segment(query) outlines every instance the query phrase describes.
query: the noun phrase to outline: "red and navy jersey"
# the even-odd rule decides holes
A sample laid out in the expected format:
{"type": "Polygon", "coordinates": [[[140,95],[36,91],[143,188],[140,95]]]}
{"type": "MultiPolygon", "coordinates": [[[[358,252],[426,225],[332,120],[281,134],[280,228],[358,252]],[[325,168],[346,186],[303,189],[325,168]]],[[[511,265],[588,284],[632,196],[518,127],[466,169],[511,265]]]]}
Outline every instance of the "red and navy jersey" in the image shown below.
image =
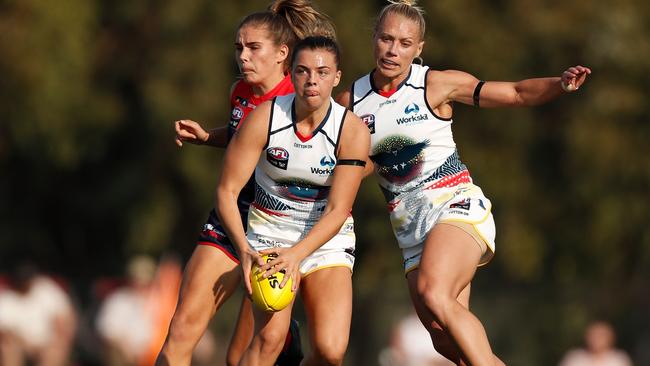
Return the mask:
{"type": "Polygon", "coordinates": [[[231,115],[228,127],[228,140],[230,140],[234,134],[241,126],[246,117],[251,111],[264,102],[272,99],[277,96],[281,96],[293,93],[294,89],[289,74],[284,79],[277,84],[271,91],[261,96],[255,96],[252,87],[242,80],[238,81],[235,85],[230,99],[231,111],[231,115]]]}
{"type": "MultiPolygon", "coordinates": [[[[230,141],[235,132],[239,129],[249,113],[263,102],[270,100],[277,96],[281,96],[293,93],[294,89],[291,80],[290,75],[288,75],[278,83],[271,91],[261,96],[255,96],[252,87],[242,80],[238,81],[234,86],[230,101],[231,103],[231,115],[228,127],[228,141],[230,141]]],[[[238,198],[238,207],[241,213],[246,215],[249,207],[254,199],[254,176],[253,175],[242,189],[238,198]]]]}

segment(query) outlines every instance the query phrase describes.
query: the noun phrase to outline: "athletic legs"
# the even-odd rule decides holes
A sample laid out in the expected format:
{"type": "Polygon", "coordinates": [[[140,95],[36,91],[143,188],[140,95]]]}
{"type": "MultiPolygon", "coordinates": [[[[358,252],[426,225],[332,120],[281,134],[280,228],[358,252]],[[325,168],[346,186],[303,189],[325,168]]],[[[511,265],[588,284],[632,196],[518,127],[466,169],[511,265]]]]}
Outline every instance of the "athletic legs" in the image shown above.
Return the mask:
{"type": "Polygon", "coordinates": [[[246,366],[271,366],[275,365],[275,361],[282,350],[291,319],[292,304],[286,308],[277,312],[265,312],[253,307],[253,311],[255,324],[255,334],[248,348],[243,355],[239,365],[246,366]]]}
{"type": "Polygon", "coordinates": [[[209,246],[199,245],[195,250],[184,272],[177,308],[171,322],[169,332],[166,340],[156,362],[157,365],[190,366],[193,349],[206,329],[211,318],[220,307],[232,294],[236,289],[240,281],[241,274],[237,263],[233,261],[220,250],[209,246]]]}
{"type": "Polygon", "coordinates": [[[312,353],[301,364],[305,366],[326,365],[341,365],[348,345],[351,321],[352,305],[352,289],[351,270],[346,267],[331,267],[315,271],[302,279],[301,284],[301,293],[306,312],[312,348],[312,353]]]}
{"type": "Polygon", "coordinates": [[[460,357],[466,364],[474,366],[491,365],[504,365],[501,361],[493,355],[484,329],[481,323],[468,309],[467,304],[461,294],[466,288],[469,297],[469,285],[474,275],[482,253],[474,238],[458,227],[446,224],[438,224],[431,231],[426,241],[419,268],[409,274],[408,279],[410,291],[414,296],[414,304],[421,319],[439,346],[443,346],[443,354],[459,364],[459,358],[449,351],[449,344],[455,344],[460,352],[460,357]],[[444,332],[454,342],[447,342],[440,330],[444,332]]]}

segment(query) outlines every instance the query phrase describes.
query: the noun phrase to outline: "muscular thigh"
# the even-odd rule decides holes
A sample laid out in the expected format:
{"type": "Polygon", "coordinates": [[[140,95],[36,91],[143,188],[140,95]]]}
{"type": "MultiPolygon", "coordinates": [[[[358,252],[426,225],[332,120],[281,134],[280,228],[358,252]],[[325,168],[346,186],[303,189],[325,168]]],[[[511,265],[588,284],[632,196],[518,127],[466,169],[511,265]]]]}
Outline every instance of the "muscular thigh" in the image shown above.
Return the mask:
{"type": "Polygon", "coordinates": [[[347,343],[350,328],[352,307],[352,290],[351,269],[340,266],[317,270],[304,277],[301,282],[301,293],[307,316],[312,342],[317,342],[321,339],[329,340],[333,336],[347,343]]]}
{"type": "Polygon", "coordinates": [[[238,265],[223,252],[213,247],[200,245],[195,250],[184,271],[179,306],[179,311],[192,313],[196,312],[213,314],[232,294],[239,284],[241,275],[238,265]]]}

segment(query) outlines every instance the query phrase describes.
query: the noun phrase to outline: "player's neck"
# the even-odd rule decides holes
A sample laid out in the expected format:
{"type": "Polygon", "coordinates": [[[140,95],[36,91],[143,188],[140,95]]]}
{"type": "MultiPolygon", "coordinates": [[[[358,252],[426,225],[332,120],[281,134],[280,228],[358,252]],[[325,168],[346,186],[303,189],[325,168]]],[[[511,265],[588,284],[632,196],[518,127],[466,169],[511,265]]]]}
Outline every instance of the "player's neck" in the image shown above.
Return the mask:
{"type": "Polygon", "coordinates": [[[296,110],[295,121],[297,126],[302,126],[306,130],[310,132],[316,129],[322,122],[326,116],[328,111],[330,107],[330,100],[328,100],[315,110],[309,110],[300,104],[296,102],[296,110]]]}
{"type": "Polygon", "coordinates": [[[404,81],[408,77],[409,73],[408,71],[394,77],[383,76],[380,72],[374,72],[372,76],[373,80],[373,84],[379,91],[388,92],[396,90],[404,81]]]}
{"type": "Polygon", "coordinates": [[[260,84],[252,85],[253,94],[257,97],[261,97],[265,95],[275,88],[280,82],[284,79],[285,75],[281,73],[277,74],[274,74],[268,77],[263,81],[260,84]]]}

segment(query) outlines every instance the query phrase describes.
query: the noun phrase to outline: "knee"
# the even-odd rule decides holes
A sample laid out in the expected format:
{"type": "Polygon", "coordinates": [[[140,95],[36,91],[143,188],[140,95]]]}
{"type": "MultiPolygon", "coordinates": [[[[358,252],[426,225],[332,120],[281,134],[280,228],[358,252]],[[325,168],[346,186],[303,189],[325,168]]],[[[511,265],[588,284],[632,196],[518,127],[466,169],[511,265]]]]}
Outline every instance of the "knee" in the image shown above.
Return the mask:
{"type": "Polygon", "coordinates": [[[287,332],[286,330],[270,329],[264,329],[256,336],[259,343],[260,349],[261,354],[266,355],[278,355],[281,351],[285,341],[287,332]]]}
{"type": "Polygon", "coordinates": [[[450,291],[434,281],[429,280],[425,278],[421,277],[418,280],[417,288],[418,294],[427,308],[433,315],[438,323],[442,325],[446,325],[452,308],[457,304],[456,298],[452,295],[450,291]]]}
{"type": "Polygon", "coordinates": [[[173,316],[169,329],[168,339],[166,343],[175,347],[187,348],[186,347],[192,348],[198,342],[207,326],[204,322],[197,321],[197,319],[192,319],[192,317],[178,313],[173,316]]]}
{"type": "Polygon", "coordinates": [[[342,365],[347,346],[347,339],[334,339],[336,338],[325,341],[319,341],[316,345],[314,351],[314,355],[319,365],[330,365],[334,366],[338,365],[342,365]]]}

